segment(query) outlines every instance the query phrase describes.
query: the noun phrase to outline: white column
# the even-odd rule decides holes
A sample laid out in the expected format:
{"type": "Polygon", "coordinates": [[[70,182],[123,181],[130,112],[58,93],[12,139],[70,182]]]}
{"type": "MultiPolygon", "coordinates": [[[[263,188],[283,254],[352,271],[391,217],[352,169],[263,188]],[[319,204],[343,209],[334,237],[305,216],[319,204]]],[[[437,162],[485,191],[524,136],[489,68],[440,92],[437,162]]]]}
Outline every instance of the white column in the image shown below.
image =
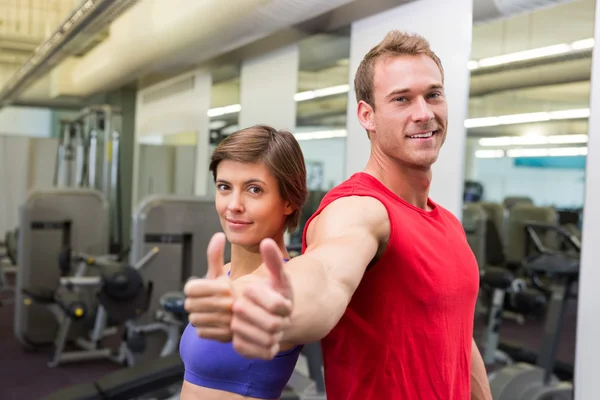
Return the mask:
{"type": "MultiPolygon", "coordinates": [[[[467,67],[471,50],[473,0],[422,0],[412,2],[358,21],[353,22],[351,30],[350,68],[350,82],[352,86],[356,70],[365,54],[382,39],[389,30],[398,29],[417,33],[422,35],[429,41],[434,52],[441,58],[445,71],[445,85],[449,107],[449,120],[447,140],[433,169],[433,180],[431,190],[431,198],[460,218],[462,206],[466,131],[464,124],[467,114],[469,90],[469,72],[467,67]]],[[[365,131],[358,122],[356,114],[357,103],[352,87],[349,93],[347,126],[348,132],[346,143],[346,176],[362,170],[368,161],[370,145],[365,131]]]]}
{"type": "MultiPolygon", "coordinates": [[[[600,322],[598,318],[598,310],[600,310],[600,269],[598,265],[600,258],[600,247],[597,242],[600,237],[600,210],[598,206],[600,199],[600,52],[594,49],[592,63],[590,109],[588,149],[582,235],[582,249],[578,289],[578,306],[576,340],[576,353],[574,370],[575,400],[585,400],[598,398],[598,384],[597,380],[600,355],[600,322]]],[[[600,2],[596,2],[595,27],[595,43],[600,43],[600,2]]]]}
{"type": "Polygon", "coordinates": [[[194,195],[201,196],[207,195],[209,174],[208,173],[210,154],[209,131],[209,124],[210,120],[207,113],[211,105],[212,77],[208,72],[197,72],[195,75],[194,99],[195,103],[194,107],[198,115],[195,121],[197,133],[195,168],[195,174],[194,195]]]}
{"type": "MultiPolygon", "coordinates": [[[[241,129],[257,124],[263,124],[271,126],[277,129],[286,129],[294,132],[296,123],[296,103],[294,99],[297,90],[299,63],[299,52],[298,45],[294,44],[251,59],[243,60],[240,76],[240,100],[241,110],[239,116],[239,125],[241,129]]],[[[284,238],[285,243],[289,243],[289,236],[287,232],[284,238]]]]}
{"type": "Polygon", "coordinates": [[[245,128],[257,124],[264,124],[272,126],[277,129],[283,129],[294,130],[296,121],[296,105],[294,98],[297,89],[299,61],[298,45],[292,45],[255,58],[243,60],[240,77],[240,98],[241,110],[239,116],[239,128],[245,128]]]}
{"type": "Polygon", "coordinates": [[[470,138],[466,140],[464,160],[464,180],[476,180],[477,176],[476,160],[475,153],[477,149],[477,139],[473,138],[470,138]]]}

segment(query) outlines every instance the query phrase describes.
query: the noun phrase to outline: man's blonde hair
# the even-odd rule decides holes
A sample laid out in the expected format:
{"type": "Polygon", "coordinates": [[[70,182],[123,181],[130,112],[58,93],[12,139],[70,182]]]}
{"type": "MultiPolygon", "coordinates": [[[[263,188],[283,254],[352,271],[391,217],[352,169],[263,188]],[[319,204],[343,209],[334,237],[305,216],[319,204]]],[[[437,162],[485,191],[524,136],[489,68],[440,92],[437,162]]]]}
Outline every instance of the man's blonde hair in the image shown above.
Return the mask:
{"type": "Polygon", "coordinates": [[[374,109],[375,107],[373,96],[374,76],[374,68],[377,61],[383,58],[406,55],[426,55],[435,61],[439,68],[442,75],[442,83],[444,78],[444,72],[442,64],[437,55],[431,50],[429,42],[423,37],[417,34],[403,32],[396,30],[391,30],[381,42],[374,47],[365,55],[358,68],[354,79],[355,93],[357,102],[364,101],[374,109]]]}

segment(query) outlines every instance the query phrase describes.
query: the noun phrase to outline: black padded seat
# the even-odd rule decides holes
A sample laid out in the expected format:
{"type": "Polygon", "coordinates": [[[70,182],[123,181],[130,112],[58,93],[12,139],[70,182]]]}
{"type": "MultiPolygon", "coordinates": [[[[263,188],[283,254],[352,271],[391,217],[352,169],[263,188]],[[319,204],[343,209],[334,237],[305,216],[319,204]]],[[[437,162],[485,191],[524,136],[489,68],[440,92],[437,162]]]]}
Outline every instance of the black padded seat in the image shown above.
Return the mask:
{"type": "Polygon", "coordinates": [[[184,366],[178,353],[139,364],[138,365],[111,373],[97,380],[96,385],[101,394],[103,399],[118,400],[127,400],[134,398],[163,389],[169,386],[183,381],[184,371],[184,366]]]}
{"type": "Polygon", "coordinates": [[[92,383],[83,383],[81,384],[73,385],[42,398],[39,400],[103,400],[103,397],[99,393],[97,387],[92,383]]]}

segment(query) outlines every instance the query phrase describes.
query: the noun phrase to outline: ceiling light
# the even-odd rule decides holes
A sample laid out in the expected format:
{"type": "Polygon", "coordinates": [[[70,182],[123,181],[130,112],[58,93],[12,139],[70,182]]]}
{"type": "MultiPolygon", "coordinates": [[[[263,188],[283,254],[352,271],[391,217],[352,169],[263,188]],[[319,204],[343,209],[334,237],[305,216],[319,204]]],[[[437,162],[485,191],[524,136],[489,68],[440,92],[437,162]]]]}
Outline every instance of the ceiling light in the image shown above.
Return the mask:
{"type": "Polygon", "coordinates": [[[567,52],[571,51],[571,47],[567,44],[560,44],[539,48],[513,53],[501,55],[499,56],[489,57],[478,60],[479,67],[487,67],[510,63],[555,55],[567,53],[567,52]]]}
{"type": "Polygon", "coordinates": [[[475,69],[479,67],[479,62],[474,60],[470,60],[469,62],[468,60],[468,69],[471,70],[475,69]]]}
{"type": "Polygon", "coordinates": [[[546,57],[578,51],[590,49],[594,47],[594,39],[592,38],[585,39],[576,41],[569,44],[565,43],[548,46],[512,53],[469,61],[468,68],[472,70],[484,67],[488,67],[502,65],[522,61],[546,57]]]}
{"type": "Polygon", "coordinates": [[[571,47],[576,50],[590,49],[594,47],[595,42],[594,38],[588,38],[571,43],[571,47]]]}
{"type": "Polygon", "coordinates": [[[475,152],[475,157],[478,158],[500,158],[504,157],[504,153],[505,154],[503,150],[478,150],[476,151],[475,152]]]}
{"type": "Polygon", "coordinates": [[[220,129],[226,126],[227,124],[227,122],[222,120],[212,120],[214,121],[210,121],[209,126],[210,129],[220,129]]]}
{"type": "Polygon", "coordinates": [[[506,155],[511,158],[522,157],[537,157],[560,156],[580,156],[587,155],[587,147],[573,147],[569,148],[547,148],[513,149],[507,150],[506,155]]]}
{"type": "Polygon", "coordinates": [[[490,117],[474,118],[465,120],[465,128],[474,128],[504,125],[528,123],[549,121],[549,120],[572,119],[577,119],[588,118],[590,114],[590,108],[586,109],[578,109],[544,112],[540,112],[499,116],[490,117]]]}
{"type": "Polygon", "coordinates": [[[487,138],[482,138],[478,140],[479,145],[487,147],[490,146],[506,146],[529,145],[552,144],[572,144],[587,143],[588,139],[588,135],[582,134],[578,134],[574,135],[564,135],[542,136],[510,136],[487,138]]]}
{"type": "Polygon", "coordinates": [[[576,109],[556,111],[549,112],[550,118],[554,120],[565,119],[578,119],[589,118],[590,114],[590,108],[586,108],[584,109],[576,109]]]}
{"type": "Polygon", "coordinates": [[[306,140],[325,139],[347,137],[347,130],[343,129],[337,130],[327,130],[323,131],[305,132],[293,134],[298,141],[306,140]]]}
{"type": "Polygon", "coordinates": [[[215,108],[208,110],[207,115],[210,117],[220,116],[222,115],[234,113],[238,112],[242,109],[240,104],[233,104],[235,105],[230,105],[222,107],[215,108]]]}
{"type": "Polygon", "coordinates": [[[548,142],[550,144],[567,144],[584,143],[588,143],[588,134],[575,134],[573,135],[559,135],[547,136],[548,142]]]}
{"type": "MultiPolygon", "coordinates": [[[[294,100],[298,102],[318,98],[347,93],[351,87],[347,84],[343,84],[309,91],[299,92],[294,95],[294,100]]],[[[241,105],[237,104],[211,109],[206,114],[211,117],[234,113],[241,111],[241,105]]]]}

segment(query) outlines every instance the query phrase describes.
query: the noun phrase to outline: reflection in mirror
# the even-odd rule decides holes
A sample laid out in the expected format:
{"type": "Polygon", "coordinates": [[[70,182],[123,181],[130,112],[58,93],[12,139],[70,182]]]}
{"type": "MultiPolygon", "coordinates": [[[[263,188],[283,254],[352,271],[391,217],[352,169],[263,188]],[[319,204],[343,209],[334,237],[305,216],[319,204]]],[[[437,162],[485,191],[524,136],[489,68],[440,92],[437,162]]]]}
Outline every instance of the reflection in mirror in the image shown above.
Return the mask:
{"type": "Polygon", "coordinates": [[[345,179],[346,127],[349,69],[349,55],[350,43],[348,29],[339,31],[314,35],[299,43],[299,60],[298,91],[295,97],[297,108],[297,115],[295,135],[299,142],[305,157],[309,198],[303,210],[299,228],[290,237],[290,243],[296,244],[301,242],[301,235],[305,222],[316,210],[324,194],[345,179]]]}
{"type": "Polygon", "coordinates": [[[474,26],[470,86],[469,115],[465,123],[467,131],[463,225],[482,272],[480,293],[475,322],[475,337],[488,371],[493,398],[505,398],[498,382],[515,369],[514,363],[523,362],[529,365],[520,375],[539,373],[537,378],[523,378],[527,385],[548,386],[541,377],[546,372],[555,376],[572,396],[577,300],[577,286],[587,150],[591,61],[595,0],[582,0],[575,2],[566,2],[474,26]],[[569,25],[569,29],[557,29],[556,21],[569,25]],[[551,272],[552,267],[560,267],[562,272],[551,272]]]}

